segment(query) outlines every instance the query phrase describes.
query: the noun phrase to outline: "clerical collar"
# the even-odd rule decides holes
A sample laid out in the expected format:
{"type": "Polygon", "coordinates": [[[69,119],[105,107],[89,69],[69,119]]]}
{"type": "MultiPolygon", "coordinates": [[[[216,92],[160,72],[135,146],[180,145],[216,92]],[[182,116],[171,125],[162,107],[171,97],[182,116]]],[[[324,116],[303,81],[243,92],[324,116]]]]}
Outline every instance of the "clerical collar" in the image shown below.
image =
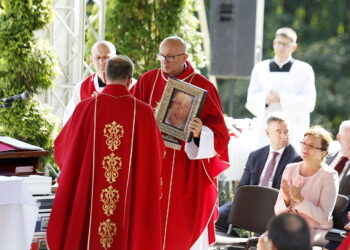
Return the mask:
{"type": "MultiPolygon", "coordinates": [[[[193,72],[186,76],[187,72],[188,74],[187,70],[190,70],[190,66],[186,62],[184,66],[184,71],[182,73],[175,77],[175,78],[185,81],[189,78],[193,76],[196,73],[194,69],[193,72]]],[[[161,71],[161,75],[164,80],[167,81],[168,77],[163,71],[162,69],[161,71]]]]}
{"type": "Polygon", "coordinates": [[[105,84],[102,79],[99,77],[98,78],[98,83],[100,88],[102,88],[106,86],[106,82],[105,84]]]}
{"type": "Polygon", "coordinates": [[[290,57],[288,60],[288,61],[281,63],[277,62],[276,59],[271,59],[269,65],[270,72],[289,72],[292,66],[294,59],[290,57]]]}

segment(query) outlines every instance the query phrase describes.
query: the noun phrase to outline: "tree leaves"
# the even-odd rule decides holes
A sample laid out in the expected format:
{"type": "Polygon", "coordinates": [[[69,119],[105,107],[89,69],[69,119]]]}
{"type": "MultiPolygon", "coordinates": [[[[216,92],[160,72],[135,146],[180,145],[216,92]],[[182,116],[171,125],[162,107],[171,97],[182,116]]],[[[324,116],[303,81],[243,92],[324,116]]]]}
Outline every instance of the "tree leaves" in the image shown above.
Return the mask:
{"type": "MultiPolygon", "coordinates": [[[[53,85],[53,78],[56,73],[56,61],[52,51],[48,44],[42,41],[34,40],[34,31],[43,27],[48,24],[52,17],[51,0],[2,0],[3,9],[0,13],[0,96],[2,97],[15,95],[25,91],[29,92],[32,97],[28,100],[15,101],[10,108],[0,109],[0,134],[7,135],[19,139],[44,148],[48,150],[52,153],[53,148],[52,138],[54,129],[58,123],[58,119],[51,116],[48,107],[36,101],[32,96],[37,94],[53,85]]],[[[53,163],[53,158],[51,153],[50,159],[53,163]]]]}

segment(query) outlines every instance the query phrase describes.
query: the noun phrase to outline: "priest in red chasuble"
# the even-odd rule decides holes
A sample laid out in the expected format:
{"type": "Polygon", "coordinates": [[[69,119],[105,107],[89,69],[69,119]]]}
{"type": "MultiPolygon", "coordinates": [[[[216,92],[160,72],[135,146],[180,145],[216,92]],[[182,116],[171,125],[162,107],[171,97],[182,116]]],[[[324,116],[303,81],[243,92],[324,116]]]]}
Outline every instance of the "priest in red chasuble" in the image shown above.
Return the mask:
{"type": "Polygon", "coordinates": [[[160,101],[168,79],[167,74],[209,91],[199,118],[192,118],[189,127],[193,134],[194,139],[188,143],[182,142],[181,150],[175,150],[167,147],[162,169],[162,196],[161,200],[162,216],[162,228],[164,236],[163,250],[173,250],[206,249],[215,241],[214,222],[217,217],[217,201],[218,197],[217,182],[217,177],[228,165],[227,153],[226,149],[229,141],[229,135],[224,121],[220,99],[215,86],[193,68],[187,60],[188,56],[186,44],[181,37],[168,37],[160,44],[158,58],[161,64],[161,68],[152,70],[143,74],[131,91],[137,98],[156,108],[160,101]]]}
{"type": "Polygon", "coordinates": [[[158,250],[162,249],[161,212],[160,208],[161,186],[161,165],[165,150],[151,107],[131,96],[127,87],[131,82],[133,70],[133,65],[130,59],[124,56],[112,56],[108,62],[106,68],[107,85],[102,92],[79,103],[72,116],[55,141],[55,158],[61,170],[58,189],[52,210],[47,231],[47,240],[50,250],[71,250],[86,249],[97,250],[101,249],[136,250],[158,250]]]}

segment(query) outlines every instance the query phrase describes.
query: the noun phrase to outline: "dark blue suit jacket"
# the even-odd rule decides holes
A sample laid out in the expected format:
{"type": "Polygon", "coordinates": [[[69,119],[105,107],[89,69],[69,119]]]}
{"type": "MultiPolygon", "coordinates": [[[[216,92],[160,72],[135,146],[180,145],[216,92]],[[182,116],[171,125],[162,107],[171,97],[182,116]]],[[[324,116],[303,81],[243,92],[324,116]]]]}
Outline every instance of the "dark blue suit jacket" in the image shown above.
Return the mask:
{"type": "MultiPolygon", "coordinates": [[[[268,145],[250,153],[246,165],[245,169],[239,184],[237,188],[243,185],[258,185],[260,177],[267,160],[269,154],[269,150],[270,146],[268,145]]],[[[295,150],[293,146],[288,144],[282,154],[279,162],[273,179],[273,183],[272,187],[279,189],[280,187],[282,175],[285,168],[288,163],[298,162],[302,160],[299,155],[295,150]]]]}
{"type": "Polygon", "coordinates": [[[348,202],[343,211],[343,222],[344,226],[348,223],[349,223],[350,220],[347,218],[347,214],[350,210],[350,196],[348,196],[348,202]]]}
{"type": "MultiPolygon", "coordinates": [[[[337,193],[348,196],[350,195],[350,167],[348,167],[345,172],[339,184],[339,192],[337,193]]],[[[339,153],[339,151],[338,150],[336,153],[330,154],[326,157],[326,163],[329,165],[333,164],[333,160],[334,162],[337,157],[337,156],[339,153]]]]}

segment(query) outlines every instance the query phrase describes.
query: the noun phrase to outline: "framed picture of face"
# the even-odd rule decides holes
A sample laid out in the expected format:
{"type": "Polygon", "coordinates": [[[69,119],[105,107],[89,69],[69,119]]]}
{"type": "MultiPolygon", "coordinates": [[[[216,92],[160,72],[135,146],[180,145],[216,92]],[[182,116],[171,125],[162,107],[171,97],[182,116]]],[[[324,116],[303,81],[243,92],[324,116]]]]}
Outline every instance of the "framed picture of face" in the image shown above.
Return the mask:
{"type": "Polygon", "coordinates": [[[156,114],[156,120],[161,131],[162,132],[175,138],[185,141],[190,141],[192,137],[192,133],[188,129],[188,125],[193,117],[198,117],[204,103],[207,93],[207,91],[198,87],[178,79],[171,77],[169,77],[159,105],[156,114]]]}

